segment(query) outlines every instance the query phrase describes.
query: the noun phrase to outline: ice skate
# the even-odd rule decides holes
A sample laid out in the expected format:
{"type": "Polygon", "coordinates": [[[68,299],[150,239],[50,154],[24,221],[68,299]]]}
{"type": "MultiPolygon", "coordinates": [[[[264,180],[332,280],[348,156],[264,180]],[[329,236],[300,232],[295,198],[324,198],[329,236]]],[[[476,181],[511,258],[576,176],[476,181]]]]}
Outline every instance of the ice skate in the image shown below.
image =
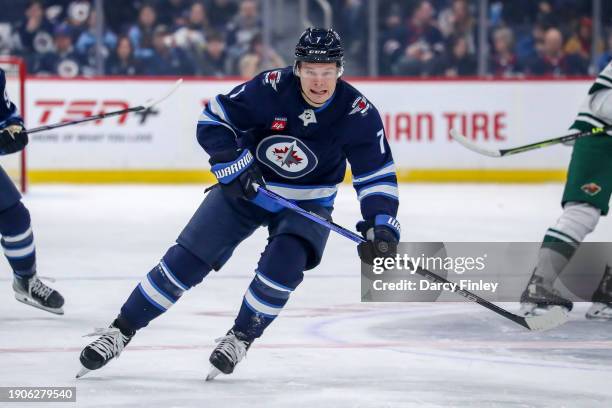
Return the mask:
{"type": "Polygon", "coordinates": [[[76,378],[80,378],[90,371],[99,369],[105,365],[114,358],[118,358],[124,348],[131,340],[136,331],[121,330],[118,328],[115,321],[109,328],[99,329],[95,329],[94,333],[89,334],[85,336],[94,336],[99,335],[101,336],[82,350],[80,357],[80,361],[82,365],[81,370],[77,373],[76,378]]]}
{"type": "Polygon", "coordinates": [[[573,309],[573,303],[561,296],[559,292],[550,286],[543,284],[541,276],[533,275],[527,287],[521,296],[521,307],[518,313],[523,316],[538,316],[555,309],[561,309],[565,314],[573,309]]]}
{"type": "Polygon", "coordinates": [[[231,330],[224,336],[214,340],[219,343],[210,356],[209,361],[212,366],[207,376],[206,381],[213,380],[219,373],[230,374],[234,371],[236,366],[245,356],[252,342],[247,341],[241,333],[231,330]]]}
{"type": "Polygon", "coordinates": [[[612,272],[610,266],[607,266],[603,277],[597,289],[594,293],[592,297],[593,304],[588,310],[585,315],[586,319],[599,320],[608,320],[612,321],[612,272]]]}
{"type": "Polygon", "coordinates": [[[14,276],[13,285],[16,300],[28,305],[59,315],[64,315],[63,307],[64,299],[59,292],[44,284],[36,275],[28,277],[20,277],[17,275],[14,276]]]}

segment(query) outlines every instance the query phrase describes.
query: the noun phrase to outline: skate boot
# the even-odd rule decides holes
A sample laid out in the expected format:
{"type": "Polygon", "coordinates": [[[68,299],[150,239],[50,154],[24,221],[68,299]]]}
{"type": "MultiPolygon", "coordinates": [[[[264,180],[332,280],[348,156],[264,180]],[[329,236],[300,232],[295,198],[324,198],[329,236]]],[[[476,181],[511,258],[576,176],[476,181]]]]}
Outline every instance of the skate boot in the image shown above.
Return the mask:
{"type": "Polygon", "coordinates": [[[608,320],[612,321],[612,271],[610,266],[607,266],[603,277],[597,289],[593,294],[592,299],[593,303],[585,315],[586,319],[603,320],[608,320]]]}
{"type": "Polygon", "coordinates": [[[36,275],[25,277],[21,277],[15,274],[13,282],[13,289],[15,293],[15,298],[22,303],[56,314],[61,315],[65,314],[62,308],[64,303],[64,299],[59,292],[44,284],[36,275]]]}
{"type": "Polygon", "coordinates": [[[118,358],[124,348],[131,340],[135,333],[135,331],[127,329],[120,329],[116,319],[109,328],[103,329],[98,328],[92,333],[85,336],[94,336],[99,335],[101,336],[83,349],[80,355],[80,361],[82,365],[81,370],[77,373],[76,378],[80,378],[92,370],[97,370],[105,365],[114,358],[118,358]]]}
{"type": "Polygon", "coordinates": [[[247,341],[243,333],[236,332],[232,329],[224,336],[216,339],[215,340],[218,344],[208,360],[212,365],[211,369],[205,381],[209,381],[215,378],[219,373],[230,374],[234,371],[236,366],[245,356],[252,342],[247,341]]]}
{"type": "Polygon", "coordinates": [[[523,316],[534,316],[541,315],[556,308],[561,308],[566,314],[573,309],[573,303],[561,296],[559,292],[550,286],[544,284],[542,278],[534,274],[531,279],[527,287],[520,297],[521,307],[519,314],[523,316]]]}

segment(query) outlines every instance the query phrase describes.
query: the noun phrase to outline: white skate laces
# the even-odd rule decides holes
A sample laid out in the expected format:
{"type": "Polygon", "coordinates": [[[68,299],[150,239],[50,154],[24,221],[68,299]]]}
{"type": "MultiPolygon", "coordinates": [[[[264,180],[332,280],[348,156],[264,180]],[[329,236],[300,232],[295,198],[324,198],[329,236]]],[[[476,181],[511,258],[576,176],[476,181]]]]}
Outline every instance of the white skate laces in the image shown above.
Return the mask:
{"type": "Polygon", "coordinates": [[[245,357],[247,350],[247,346],[244,342],[240,340],[232,333],[219,338],[215,339],[215,342],[219,343],[215,349],[226,357],[236,365],[239,362],[245,357]]]}
{"type": "Polygon", "coordinates": [[[99,354],[106,360],[116,357],[118,358],[125,346],[128,340],[128,338],[122,334],[118,328],[110,327],[112,328],[96,328],[93,333],[86,334],[82,337],[102,336],[88,346],[99,354]]]}
{"type": "Polygon", "coordinates": [[[35,275],[31,279],[28,285],[28,293],[31,298],[33,294],[40,297],[46,301],[51,294],[54,290],[46,285],[35,275]]]}

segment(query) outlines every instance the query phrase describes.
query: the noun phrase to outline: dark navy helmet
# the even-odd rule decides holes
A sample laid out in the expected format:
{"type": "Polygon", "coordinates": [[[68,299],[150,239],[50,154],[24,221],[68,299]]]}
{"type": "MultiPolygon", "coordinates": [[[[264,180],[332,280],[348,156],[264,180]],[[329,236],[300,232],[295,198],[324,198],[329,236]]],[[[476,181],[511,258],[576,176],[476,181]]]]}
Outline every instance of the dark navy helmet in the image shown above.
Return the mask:
{"type": "Polygon", "coordinates": [[[339,69],[338,77],[342,75],[344,68],[344,49],[339,34],[332,29],[316,28],[311,27],[305,30],[299,39],[295,49],[295,56],[294,73],[299,76],[298,69],[298,63],[301,61],[315,63],[324,63],[335,62],[339,69]]]}

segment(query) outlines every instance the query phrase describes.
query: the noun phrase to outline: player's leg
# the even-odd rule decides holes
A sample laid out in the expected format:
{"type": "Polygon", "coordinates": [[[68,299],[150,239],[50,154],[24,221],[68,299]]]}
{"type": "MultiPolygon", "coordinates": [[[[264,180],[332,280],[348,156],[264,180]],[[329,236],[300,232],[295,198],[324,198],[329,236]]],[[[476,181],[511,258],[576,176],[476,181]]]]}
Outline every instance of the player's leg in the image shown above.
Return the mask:
{"type": "MultiPolygon", "coordinates": [[[[211,379],[221,372],[230,374],[243,357],[253,341],[261,336],[266,328],[275,320],[288,301],[291,294],[303,280],[305,270],[314,268],[320,261],[329,233],[327,229],[292,212],[284,211],[273,218],[269,227],[270,231],[269,241],[260,259],[256,273],[243,298],[242,304],[233,326],[225,336],[217,339],[219,343],[211,355],[210,360],[213,367],[207,379],[211,379]]],[[[314,205],[310,210],[330,218],[332,210],[314,205]]]]}
{"type": "Polygon", "coordinates": [[[95,333],[102,335],[82,351],[80,359],[84,368],[79,375],[101,367],[113,358],[118,356],[137,331],[165,312],[180,299],[185,292],[202,281],[212,269],[219,270],[229,258],[237,245],[254,231],[260,224],[260,213],[231,205],[217,188],[210,192],[178,238],[177,243],[168,250],[161,260],[137,285],[121,308],[120,313],[109,328],[95,333]]]}
{"type": "Polygon", "coordinates": [[[612,141],[602,137],[589,137],[576,141],[573,151],[562,201],[563,212],[557,223],[547,230],[538,257],[537,265],[528,285],[521,298],[523,314],[531,314],[544,311],[550,307],[559,306],[571,310],[573,304],[559,295],[553,288],[554,282],[568,263],[579,245],[589,233],[595,229],[601,215],[606,215],[609,209],[609,202],[612,191],[612,141]]]}
{"type": "Polygon", "coordinates": [[[554,306],[560,306],[568,310],[572,309],[572,302],[562,296],[553,286],[559,275],[569,262],[579,245],[583,241],[587,234],[593,231],[600,217],[600,210],[587,203],[569,202],[564,207],[564,211],[555,224],[548,229],[544,237],[538,256],[537,264],[527,287],[521,296],[522,314],[528,315],[541,313],[554,306]]]}
{"type": "Polygon", "coordinates": [[[0,242],[5,256],[13,271],[13,287],[16,299],[23,303],[57,314],[63,314],[62,307],[64,303],[63,297],[55,290],[49,287],[39,280],[36,274],[36,256],[34,240],[29,212],[21,201],[21,196],[17,189],[0,166],[0,234],[2,238],[0,242]]]}

